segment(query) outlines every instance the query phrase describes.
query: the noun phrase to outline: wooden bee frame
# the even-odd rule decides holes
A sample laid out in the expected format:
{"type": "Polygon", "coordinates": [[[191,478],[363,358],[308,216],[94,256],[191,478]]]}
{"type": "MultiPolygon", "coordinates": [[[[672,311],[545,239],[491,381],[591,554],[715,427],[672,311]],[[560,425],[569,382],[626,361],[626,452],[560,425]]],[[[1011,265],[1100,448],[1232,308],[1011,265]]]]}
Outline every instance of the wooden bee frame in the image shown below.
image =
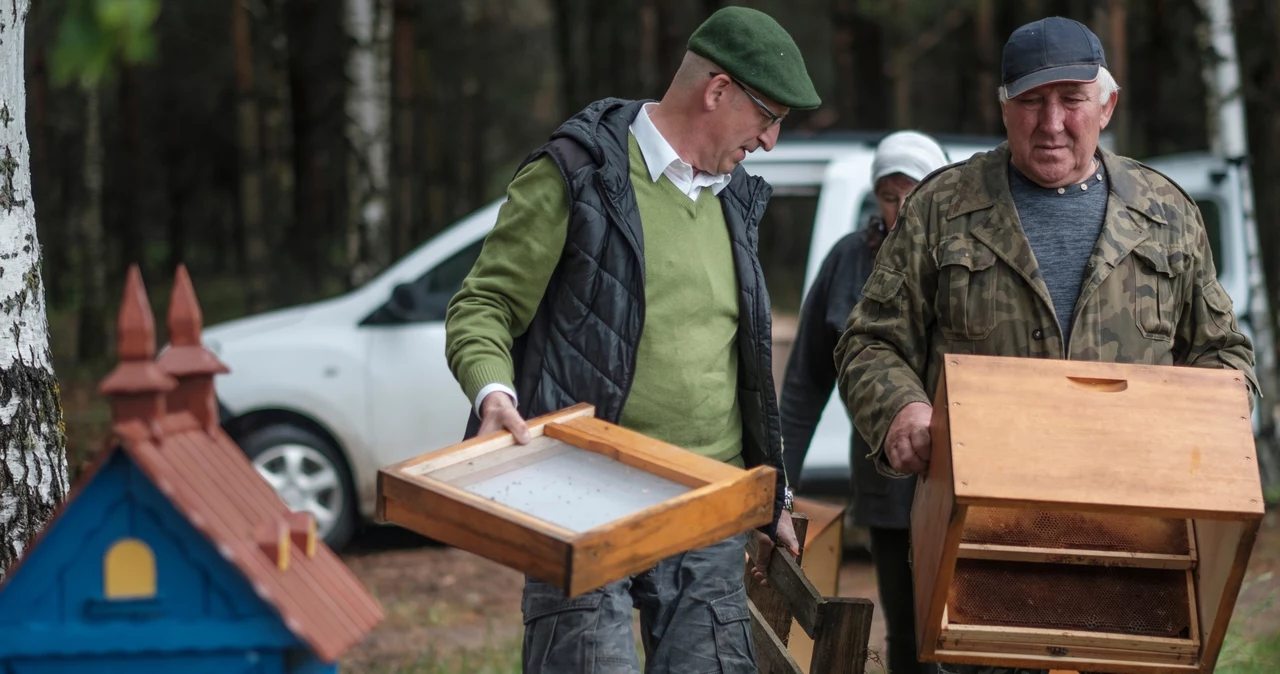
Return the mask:
{"type": "Polygon", "coordinates": [[[934,397],[931,468],[918,482],[911,522],[919,656],[926,661],[1121,673],[1212,672],[1224,639],[1264,509],[1244,376],[1233,370],[956,355],[947,355],[934,397]]]}
{"type": "Polygon", "coordinates": [[[532,442],[519,446],[509,432],[494,433],[410,459],[379,470],[377,517],[508,566],[554,586],[571,598],[647,569],[668,556],[707,545],[763,525],[772,520],[776,472],[769,466],[743,470],[595,418],[593,406],[583,404],[528,421],[532,442]]]}

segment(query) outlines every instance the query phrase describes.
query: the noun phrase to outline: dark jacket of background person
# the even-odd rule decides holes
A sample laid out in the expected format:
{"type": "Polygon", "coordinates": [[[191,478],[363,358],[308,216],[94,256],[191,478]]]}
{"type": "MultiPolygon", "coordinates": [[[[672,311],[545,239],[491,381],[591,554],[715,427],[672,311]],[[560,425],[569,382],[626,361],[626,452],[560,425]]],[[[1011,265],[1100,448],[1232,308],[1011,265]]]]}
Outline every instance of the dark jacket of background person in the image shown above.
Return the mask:
{"type": "MultiPolygon", "coordinates": [[[[780,404],[785,452],[784,461],[790,485],[800,484],[802,466],[821,416],[836,384],[837,374],[833,353],[851,311],[861,297],[861,290],[870,274],[876,254],[885,235],[883,221],[877,216],[867,226],[840,239],[830,251],[804,301],[798,329],[786,369],[780,404]]],[[[915,479],[892,479],[880,475],[868,457],[871,448],[856,430],[850,440],[853,492],[852,510],[855,523],[862,526],[891,529],[908,529],[915,479]]]]}

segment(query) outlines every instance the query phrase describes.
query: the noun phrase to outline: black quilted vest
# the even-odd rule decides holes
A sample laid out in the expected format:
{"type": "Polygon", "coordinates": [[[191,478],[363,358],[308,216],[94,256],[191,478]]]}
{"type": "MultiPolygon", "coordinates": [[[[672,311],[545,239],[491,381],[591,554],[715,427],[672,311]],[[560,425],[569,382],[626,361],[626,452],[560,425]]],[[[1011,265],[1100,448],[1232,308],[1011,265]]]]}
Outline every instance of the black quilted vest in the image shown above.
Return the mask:
{"type": "MultiPolygon", "coordinates": [[[[594,404],[597,417],[617,424],[633,381],[636,356],[645,318],[645,275],[643,229],[629,173],[629,128],[644,101],[610,99],[594,102],[555,131],[549,142],[528,155],[521,167],[545,155],[553,158],[564,177],[570,204],[568,235],[563,253],[530,327],[512,346],[516,390],[522,417],[531,418],[582,402],[594,404]]],[[[743,455],[747,467],[766,465],[778,469],[775,516],[782,505],[783,472],[780,421],[772,373],[770,303],[757,253],[758,225],[773,189],[761,178],[751,176],[736,166],[729,184],[719,195],[731,239],[740,294],[739,351],[739,400],[743,423],[743,455]]],[[[468,439],[476,434],[480,422],[473,412],[467,431],[468,439]]]]}

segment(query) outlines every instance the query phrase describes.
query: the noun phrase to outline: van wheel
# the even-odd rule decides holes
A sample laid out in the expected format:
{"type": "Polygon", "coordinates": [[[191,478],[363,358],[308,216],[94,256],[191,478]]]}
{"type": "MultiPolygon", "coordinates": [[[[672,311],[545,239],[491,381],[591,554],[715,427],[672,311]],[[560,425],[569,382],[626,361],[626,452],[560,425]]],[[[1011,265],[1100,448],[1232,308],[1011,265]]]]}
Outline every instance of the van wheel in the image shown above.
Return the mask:
{"type": "Polygon", "coordinates": [[[275,424],[253,431],[239,444],[257,471],[292,511],[309,511],[316,517],[317,533],[331,549],[338,550],[349,541],[356,527],[356,498],[353,480],[345,459],[336,448],[310,431],[290,424],[275,424]]]}

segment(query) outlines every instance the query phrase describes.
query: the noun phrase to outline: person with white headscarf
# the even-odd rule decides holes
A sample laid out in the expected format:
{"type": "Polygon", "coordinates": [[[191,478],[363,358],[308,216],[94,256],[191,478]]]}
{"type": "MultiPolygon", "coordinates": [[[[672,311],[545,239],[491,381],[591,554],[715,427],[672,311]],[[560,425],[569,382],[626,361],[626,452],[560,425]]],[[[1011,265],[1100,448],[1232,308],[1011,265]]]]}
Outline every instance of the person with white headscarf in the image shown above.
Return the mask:
{"type": "MultiPolygon", "coordinates": [[[[901,131],[888,135],[878,144],[872,166],[872,187],[881,213],[861,229],[845,236],[832,247],[805,298],[795,341],[787,364],[780,404],[784,445],[784,463],[790,485],[799,485],[802,465],[823,410],[835,386],[837,375],[833,354],[848,317],[861,294],[881,243],[896,223],[897,216],[909,192],[929,174],[951,163],[942,147],[931,137],[915,131],[901,131]]],[[[934,673],[937,667],[917,661],[912,580],[909,564],[909,535],[910,511],[915,484],[914,480],[896,480],[880,475],[868,459],[871,449],[855,430],[851,442],[854,523],[869,528],[871,549],[887,632],[889,670],[895,674],[934,673]]]]}

